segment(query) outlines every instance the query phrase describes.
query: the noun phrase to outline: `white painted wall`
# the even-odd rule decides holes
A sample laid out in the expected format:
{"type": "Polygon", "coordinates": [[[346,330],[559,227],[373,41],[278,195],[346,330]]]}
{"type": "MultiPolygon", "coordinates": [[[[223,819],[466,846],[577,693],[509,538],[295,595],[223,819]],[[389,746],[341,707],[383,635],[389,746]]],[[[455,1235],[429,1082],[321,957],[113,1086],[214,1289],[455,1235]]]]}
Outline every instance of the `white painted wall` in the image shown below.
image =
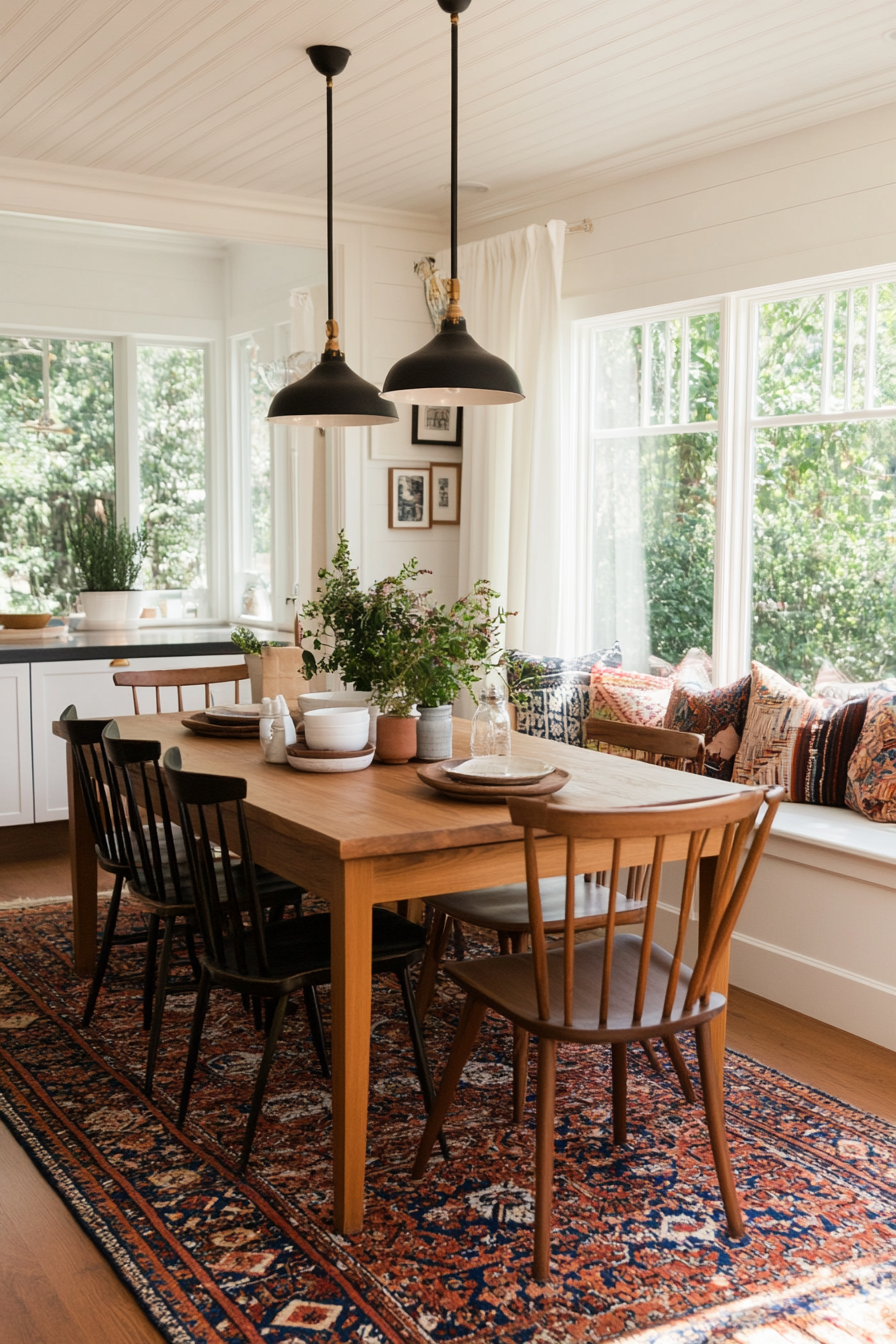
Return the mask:
{"type": "Polygon", "coordinates": [[[522,214],[470,221],[463,237],[476,239],[554,217],[571,223],[589,217],[595,231],[568,235],[564,271],[564,295],[569,315],[576,318],[689,299],[896,260],[896,103],[600,187],[583,183],[560,197],[535,203],[522,214]]]}

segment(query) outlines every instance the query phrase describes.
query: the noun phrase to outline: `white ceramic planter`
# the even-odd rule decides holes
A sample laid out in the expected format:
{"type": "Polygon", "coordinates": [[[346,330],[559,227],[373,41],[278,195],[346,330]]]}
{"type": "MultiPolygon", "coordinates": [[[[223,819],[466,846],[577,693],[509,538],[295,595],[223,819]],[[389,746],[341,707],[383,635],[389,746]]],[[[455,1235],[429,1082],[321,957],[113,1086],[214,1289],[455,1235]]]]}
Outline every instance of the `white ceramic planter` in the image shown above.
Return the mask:
{"type": "Polygon", "coordinates": [[[417,724],[417,758],[426,761],[439,761],[452,757],[452,708],[451,704],[434,707],[420,706],[417,724]]]}
{"type": "Polygon", "coordinates": [[[130,630],[139,628],[139,617],[143,595],[142,589],[104,592],[88,591],[81,591],[80,600],[85,617],[81,628],[87,630],[130,630]]]}

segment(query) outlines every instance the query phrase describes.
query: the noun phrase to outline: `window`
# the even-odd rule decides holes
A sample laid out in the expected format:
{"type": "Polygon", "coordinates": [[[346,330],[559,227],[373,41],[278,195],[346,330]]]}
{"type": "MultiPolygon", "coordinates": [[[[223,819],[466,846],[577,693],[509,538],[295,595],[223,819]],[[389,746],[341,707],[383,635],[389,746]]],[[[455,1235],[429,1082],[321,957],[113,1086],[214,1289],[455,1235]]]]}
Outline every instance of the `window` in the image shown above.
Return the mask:
{"type": "Polygon", "coordinates": [[[587,534],[577,552],[589,556],[589,647],[620,638],[626,667],[646,669],[658,658],[674,664],[689,645],[712,648],[720,681],[745,672],[751,655],[808,688],[825,659],[837,665],[849,681],[896,675],[896,277],[881,268],[876,272],[731,296],[713,303],[577,322],[582,452],[591,498],[587,534]],[[725,333],[724,379],[720,359],[720,330],[725,333]]]}
{"type": "Polygon", "coordinates": [[[80,588],[69,558],[68,529],[73,509],[100,498],[109,506],[115,499],[115,433],[112,343],[103,341],[0,337],[0,521],[0,597],[6,609],[69,612],[80,588]]]}
{"type": "Polygon", "coordinates": [[[143,569],[147,603],[165,617],[186,615],[185,603],[196,609],[206,586],[206,481],[205,358],[203,348],[162,345],[139,345],[137,351],[137,392],[141,519],[148,526],[149,552],[143,569]]]}
{"type": "Polygon", "coordinates": [[[594,325],[589,333],[592,423],[588,447],[591,508],[589,520],[591,636],[595,646],[621,639],[627,667],[647,671],[653,660],[677,662],[690,645],[712,646],[712,632],[719,357],[719,313],[705,311],[623,325],[594,325]]]}

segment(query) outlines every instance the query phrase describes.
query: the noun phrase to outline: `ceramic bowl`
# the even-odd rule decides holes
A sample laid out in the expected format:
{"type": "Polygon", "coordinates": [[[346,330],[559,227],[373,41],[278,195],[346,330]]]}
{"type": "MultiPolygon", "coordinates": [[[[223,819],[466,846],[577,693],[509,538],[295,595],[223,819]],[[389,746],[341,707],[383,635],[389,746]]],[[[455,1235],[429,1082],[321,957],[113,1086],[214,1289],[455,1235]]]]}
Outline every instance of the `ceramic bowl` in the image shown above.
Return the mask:
{"type": "Polygon", "coordinates": [[[317,750],[342,750],[351,751],[360,750],[368,743],[370,723],[369,712],[366,705],[353,706],[340,706],[304,711],[305,736],[308,747],[317,750]]]}
{"type": "Polygon", "coordinates": [[[303,714],[309,711],[328,708],[368,706],[371,694],[369,691],[342,691],[301,693],[298,697],[298,705],[303,714]]]}
{"type": "Polygon", "coordinates": [[[10,613],[8,614],[0,614],[0,625],[7,629],[40,629],[46,627],[51,618],[51,613],[39,614],[10,613]]]}

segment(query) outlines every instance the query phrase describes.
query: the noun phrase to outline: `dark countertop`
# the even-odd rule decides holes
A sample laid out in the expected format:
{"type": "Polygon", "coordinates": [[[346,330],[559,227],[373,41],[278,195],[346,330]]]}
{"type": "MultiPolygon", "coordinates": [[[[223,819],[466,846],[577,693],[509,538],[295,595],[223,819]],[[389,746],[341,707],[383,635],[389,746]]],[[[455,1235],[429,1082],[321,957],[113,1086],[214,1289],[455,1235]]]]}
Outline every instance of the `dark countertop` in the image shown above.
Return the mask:
{"type": "MultiPolygon", "coordinates": [[[[239,651],[230,639],[231,625],[204,626],[191,627],[144,628],[130,631],[105,631],[63,632],[60,638],[0,642],[0,664],[116,658],[140,658],[176,656],[238,655],[239,651]]],[[[270,638],[274,632],[269,632],[265,637],[270,638]]]]}

